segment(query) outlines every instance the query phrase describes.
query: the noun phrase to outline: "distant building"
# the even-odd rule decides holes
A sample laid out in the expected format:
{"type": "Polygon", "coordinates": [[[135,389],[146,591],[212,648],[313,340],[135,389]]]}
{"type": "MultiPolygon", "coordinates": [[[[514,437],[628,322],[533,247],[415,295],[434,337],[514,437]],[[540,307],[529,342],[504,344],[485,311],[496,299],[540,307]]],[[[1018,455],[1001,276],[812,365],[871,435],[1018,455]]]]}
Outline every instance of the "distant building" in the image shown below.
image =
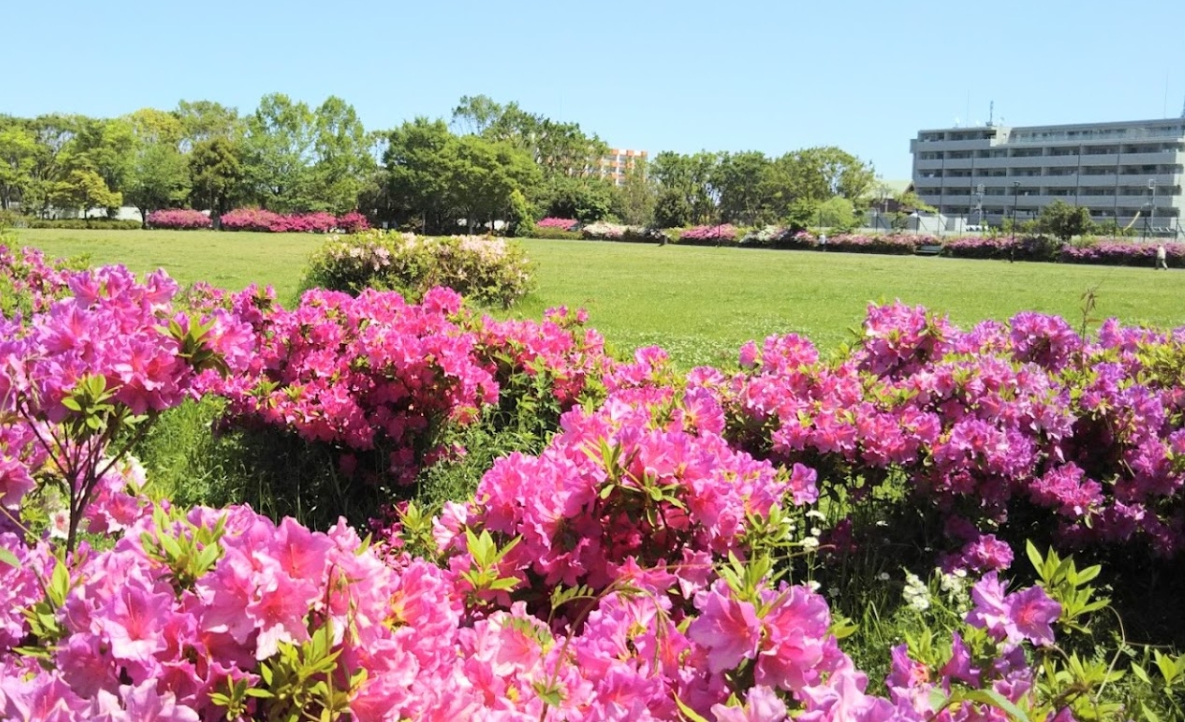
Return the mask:
{"type": "Polygon", "coordinates": [[[600,159],[600,176],[614,180],[615,185],[620,186],[624,184],[627,171],[638,161],[645,162],[647,157],[647,151],[641,150],[617,149],[610,149],[608,153],[600,159]]]}
{"type": "Polygon", "coordinates": [[[1122,122],[1022,127],[987,126],[923,130],[911,142],[914,187],[918,196],[948,218],[961,218],[974,225],[998,225],[1015,216],[1021,223],[1036,217],[1042,208],[1056,200],[1088,208],[1095,223],[1112,222],[1161,237],[1182,234],[1180,222],[1185,203],[1181,185],[1185,177],[1185,118],[1122,122]]]}

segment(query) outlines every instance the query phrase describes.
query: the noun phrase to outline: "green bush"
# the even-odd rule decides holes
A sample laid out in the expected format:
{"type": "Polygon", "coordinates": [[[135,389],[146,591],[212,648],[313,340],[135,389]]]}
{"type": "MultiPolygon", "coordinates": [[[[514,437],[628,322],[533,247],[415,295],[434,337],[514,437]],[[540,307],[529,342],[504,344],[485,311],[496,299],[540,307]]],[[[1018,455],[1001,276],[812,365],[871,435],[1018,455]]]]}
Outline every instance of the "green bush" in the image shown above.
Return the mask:
{"type": "Polygon", "coordinates": [[[584,240],[580,231],[570,231],[557,228],[542,228],[534,227],[525,234],[528,237],[539,239],[560,240],[584,240]]]}
{"type": "Polygon", "coordinates": [[[516,243],[473,236],[424,237],[373,230],[345,237],[334,237],[314,253],[304,279],[303,288],[321,288],[356,294],[367,288],[398,291],[410,300],[418,301],[426,291],[436,286],[447,286],[469,299],[481,304],[510,307],[531,290],[533,277],[524,250],[516,243]]]}
{"type": "Polygon", "coordinates": [[[20,225],[32,229],[54,229],[73,230],[96,229],[125,230],[138,230],[142,228],[141,221],[92,218],[86,219],[44,219],[25,217],[20,217],[14,225],[20,225]]]}

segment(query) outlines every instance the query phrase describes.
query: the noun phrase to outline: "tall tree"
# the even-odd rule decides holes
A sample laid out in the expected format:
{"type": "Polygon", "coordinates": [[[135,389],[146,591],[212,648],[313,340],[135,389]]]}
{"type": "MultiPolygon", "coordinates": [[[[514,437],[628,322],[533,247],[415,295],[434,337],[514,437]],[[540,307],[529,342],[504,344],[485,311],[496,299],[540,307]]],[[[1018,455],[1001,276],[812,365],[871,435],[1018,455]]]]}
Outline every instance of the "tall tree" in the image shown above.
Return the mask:
{"type": "Polygon", "coordinates": [[[279,212],[295,212],[311,210],[323,205],[309,195],[312,189],[311,162],[315,138],[314,115],[305,103],[292,101],[287,95],[277,93],[264,96],[255,112],[246,118],[246,132],[242,144],[243,173],[250,199],[268,209],[279,212]]]}
{"type": "Polygon", "coordinates": [[[236,141],[243,132],[243,123],[236,109],[224,106],[216,102],[202,100],[190,102],[182,100],[174,113],[182,125],[181,151],[190,152],[198,143],[216,138],[222,138],[236,141]]]}
{"type": "Polygon", "coordinates": [[[16,202],[22,199],[24,192],[29,186],[32,180],[38,152],[36,138],[26,122],[15,118],[0,115],[0,209],[7,210],[16,202]]]}
{"type": "Polygon", "coordinates": [[[232,205],[241,198],[243,179],[243,170],[236,145],[228,138],[216,137],[198,142],[188,157],[188,167],[190,187],[190,201],[194,208],[210,210],[215,218],[230,210],[232,205]]]}
{"type": "Polygon", "coordinates": [[[509,211],[515,193],[531,188],[540,181],[541,173],[528,154],[508,143],[488,140],[474,136],[464,136],[451,140],[445,179],[451,207],[463,216],[471,234],[478,222],[493,222],[509,211]]]}
{"type": "Polygon", "coordinates": [[[711,184],[719,193],[719,206],[722,220],[726,222],[753,225],[774,220],[770,195],[772,191],[772,162],[761,152],[752,151],[721,155],[711,184]]]}
{"type": "Polygon", "coordinates": [[[125,202],[137,208],[141,214],[142,223],[146,226],[148,215],[158,209],[175,207],[184,203],[189,194],[190,185],[188,160],[173,146],[163,143],[144,144],[136,153],[123,196],[125,202]]]}
{"type": "Polygon", "coordinates": [[[104,178],[96,171],[83,168],[72,169],[64,179],[53,183],[50,193],[50,202],[61,208],[70,208],[79,210],[82,217],[87,217],[88,211],[93,208],[109,208],[121,206],[122,198],[120,193],[109,188],[104,178]]]}
{"type": "Polygon", "coordinates": [[[422,116],[409,121],[389,133],[387,147],[383,157],[386,177],[386,204],[393,220],[399,222],[415,221],[423,231],[439,227],[448,208],[447,182],[452,144],[455,139],[443,120],[430,121],[422,116]]]}
{"type": "Polygon", "coordinates": [[[623,184],[615,189],[614,209],[626,224],[641,226],[651,226],[655,220],[655,207],[657,199],[657,186],[648,175],[647,162],[637,159],[626,171],[623,184]]]}
{"type": "Polygon", "coordinates": [[[372,139],[366,132],[353,107],[339,98],[331,96],[315,112],[311,195],[325,209],[338,214],[357,208],[359,195],[376,165],[371,149],[372,139]]]}

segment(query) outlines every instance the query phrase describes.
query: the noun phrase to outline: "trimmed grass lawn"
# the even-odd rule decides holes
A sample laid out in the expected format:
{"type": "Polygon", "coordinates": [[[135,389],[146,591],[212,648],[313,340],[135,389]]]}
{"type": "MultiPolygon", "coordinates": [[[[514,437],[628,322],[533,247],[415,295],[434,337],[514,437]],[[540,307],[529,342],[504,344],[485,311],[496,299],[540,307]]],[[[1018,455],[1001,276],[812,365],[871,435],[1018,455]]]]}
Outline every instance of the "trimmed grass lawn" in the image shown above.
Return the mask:
{"type": "MultiPolygon", "coordinates": [[[[986,318],[1005,320],[1023,309],[1063,315],[1076,327],[1082,322],[1082,295],[1090,288],[1098,296],[1093,318],[1116,316],[1128,324],[1146,324],[1164,328],[1185,325],[1185,273],[1138,268],[1025,263],[793,251],[774,251],[530,239],[522,241],[536,267],[538,290],[509,313],[515,317],[538,318],[547,306],[586,307],[592,323],[620,353],[649,343],[665,347],[681,366],[733,364],[740,344],[776,333],[796,332],[812,339],[825,353],[850,340],[868,303],[898,299],[945,313],[964,328],[986,318]]],[[[325,239],[320,236],[201,232],[20,230],[20,241],[61,257],[89,253],[94,263],[123,263],[137,272],[163,267],[184,284],[201,279],[234,290],[253,282],[274,285],[281,300],[294,298],[308,256],[325,239]]]]}

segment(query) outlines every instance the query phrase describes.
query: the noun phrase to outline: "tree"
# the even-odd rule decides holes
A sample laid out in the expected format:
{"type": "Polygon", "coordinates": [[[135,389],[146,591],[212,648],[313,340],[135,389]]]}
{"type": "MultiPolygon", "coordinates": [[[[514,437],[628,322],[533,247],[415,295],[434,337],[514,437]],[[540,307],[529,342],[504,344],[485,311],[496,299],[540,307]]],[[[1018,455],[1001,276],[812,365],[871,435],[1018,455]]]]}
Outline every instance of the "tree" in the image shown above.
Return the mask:
{"type": "Polygon", "coordinates": [[[255,112],[247,118],[241,154],[243,174],[249,199],[270,210],[285,213],[305,211],[323,205],[309,195],[313,187],[310,165],[315,138],[315,116],[305,103],[292,101],[287,95],[277,93],[264,96],[255,112]]]}
{"type": "Polygon", "coordinates": [[[23,121],[0,115],[0,209],[8,210],[11,205],[22,198],[32,179],[37,157],[38,149],[34,134],[23,121]]]}
{"type": "Polygon", "coordinates": [[[651,226],[655,221],[655,209],[657,198],[657,189],[655,184],[648,176],[647,165],[644,160],[639,159],[627,168],[623,184],[615,188],[614,209],[626,224],[641,226],[651,226]]]}
{"type": "Polygon", "coordinates": [[[465,218],[469,234],[473,232],[476,221],[489,222],[492,230],[494,221],[509,210],[515,190],[521,193],[540,182],[541,173],[528,154],[508,143],[488,140],[475,136],[463,136],[450,141],[447,153],[445,184],[451,207],[465,218]]]}
{"type": "Polygon", "coordinates": [[[1045,206],[1041,211],[1036,224],[1039,231],[1050,234],[1064,242],[1070,241],[1074,236],[1087,234],[1093,231],[1094,225],[1088,208],[1071,205],[1059,199],[1045,206]]]}
{"type": "Polygon", "coordinates": [[[584,223],[591,223],[610,217],[614,202],[614,186],[610,180],[594,176],[556,176],[545,182],[543,205],[547,216],[576,219],[584,223]]]}
{"type": "Polygon", "coordinates": [[[703,151],[694,155],[684,155],[664,150],[656,156],[649,169],[659,186],[659,193],[656,211],[656,220],[664,226],[713,223],[717,217],[719,193],[711,181],[718,175],[719,156],[703,151]],[[682,223],[672,224],[676,219],[681,219],[682,223]]]}
{"type": "Polygon", "coordinates": [[[191,206],[200,209],[209,209],[215,218],[229,211],[232,205],[240,196],[243,180],[243,171],[237,148],[231,140],[219,137],[197,142],[188,158],[188,165],[191,206]]]}
{"type": "Polygon", "coordinates": [[[97,171],[86,169],[74,169],[68,174],[65,179],[55,182],[50,193],[50,201],[59,207],[81,209],[81,215],[85,218],[89,209],[98,207],[107,208],[117,207],[122,204],[122,197],[119,192],[111,190],[101,175],[97,171]]]}
{"type": "Polygon", "coordinates": [[[359,195],[376,165],[375,160],[371,153],[371,140],[352,106],[332,95],[315,111],[313,153],[314,158],[311,171],[310,204],[338,214],[357,208],[359,195]]]}
{"type": "Polygon", "coordinates": [[[143,224],[146,228],[148,215],[158,209],[174,207],[183,203],[189,195],[190,185],[189,166],[185,157],[173,146],[163,143],[147,144],[137,152],[124,195],[124,200],[140,210],[143,224]]]}
{"type": "Polygon", "coordinates": [[[491,140],[508,143],[528,153],[541,170],[544,178],[549,180],[557,176],[573,176],[598,175],[601,158],[608,153],[608,145],[595,135],[590,136],[584,133],[578,124],[560,122],[523,110],[515,101],[503,106],[484,95],[462,97],[459,105],[453,110],[452,123],[456,129],[491,140]]]}
{"type": "Polygon", "coordinates": [[[732,223],[754,225],[773,220],[772,204],[769,196],[772,191],[772,162],[761,152],[752,151],[732,154],[721,154],[711,185],[718,191],[721,220],[732,223]]]}
{"type": "Polygon", "coordinates": [[[217,138],[223,138],[229,140],[237,140],[243,132],[243,124],[236,109],[223,106],[216,102],[202,100],[191,102],[182,100],[174,113],[183,127],[180,148],[183,152],[190,152],[199,143],[217,138]]]}
{"type": "Polygon", "coordinates": [[[85,118],[79,125],[76,135],[68,148],[67,165],[71,170],[83,169],[95,172],[101,177],[108,188],[113,191],[122,191],[125,187],[132,168],[134,150],[136,143],[132,125],[126,118],[97,119],[85,118]]]}
{"type": "Polygon", "coordinates": [[[443,120],[430,121],[422,116],[413,121],[405,122],[398,128],[388,133],[387,148],[383,155],[386,180],[386,203],[392,220],[406,222],[414,218],[418,220],[421,230],[439,227],[448,208],[446,177],[449,169],[449,154],[454,137],[443,120]]]}

